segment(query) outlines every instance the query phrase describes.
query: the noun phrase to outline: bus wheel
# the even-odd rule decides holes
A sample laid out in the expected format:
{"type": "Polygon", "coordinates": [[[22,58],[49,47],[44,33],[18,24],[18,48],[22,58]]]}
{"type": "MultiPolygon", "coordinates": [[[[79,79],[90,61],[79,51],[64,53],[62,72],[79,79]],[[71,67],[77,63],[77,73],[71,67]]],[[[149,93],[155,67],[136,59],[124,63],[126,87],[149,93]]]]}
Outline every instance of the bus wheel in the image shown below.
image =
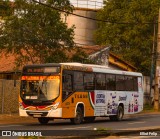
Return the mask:
{"type": "Polygon", "coordinates": [[[96,117],[86,117],[85,116],[84,121],[89,122],[94,122],[95,118],[96,117]]]}
{"type": "Polygon", "coordinates": [[[48,118],[40,117],[42,118],[38,118],[39,123],[42,124],[46,124],[50,121],[49,120],[48,118]]]}
{"type": "Polygon", "coordinates": [[[110,120],[113,121],[121,121],[123,119],[124,111],[122,106],[118,106],[117,115],[113,115],[109,116],[110,120]]]}
{"type": "Polygon", "coordinates": [[[124,111],[123,107],[122,106],[118,106],[117,116],[116,114],[117,117],[116,118],[117,121],[121,121],[123,119],[124,111]]]}
{"type": "Polygon", "coordinates": [[[83,113],[81,108],[79,107],[77,107],[76,113],[76,117],[74,118],[69,119],[71,120],[71,123],[75,124],[79,124],[83,122],[83,113]]]}

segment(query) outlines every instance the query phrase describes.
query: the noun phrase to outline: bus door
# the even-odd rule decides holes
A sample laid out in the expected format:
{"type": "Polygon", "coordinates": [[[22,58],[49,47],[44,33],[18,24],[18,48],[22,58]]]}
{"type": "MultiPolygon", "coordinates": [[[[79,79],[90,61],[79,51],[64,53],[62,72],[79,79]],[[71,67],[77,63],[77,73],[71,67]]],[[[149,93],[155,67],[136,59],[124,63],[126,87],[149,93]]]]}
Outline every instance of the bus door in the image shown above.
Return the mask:
{"type": "Polygon", "coordinates": [[[95,94],[95,116],[105,116],[106,114],[106,112],[107,108],[106,110],[107,104],[107,97],[106,82],[105,84],[106,79],[105,77],[106,75],[102,73],[96,73],[95,78],[96,78],[95,81],[95,88],[96,86],[95,94]]]}
{"type": "Polygon", "coordinates": [[[137,107],[138,108],[137,111],[138,112],[143,110],[143,84],[142,77],[138,77],[138,85],[137,89],[138,87],[138,92],[136,97],[137,97],[135,101],[135,104],[137,107]]]}

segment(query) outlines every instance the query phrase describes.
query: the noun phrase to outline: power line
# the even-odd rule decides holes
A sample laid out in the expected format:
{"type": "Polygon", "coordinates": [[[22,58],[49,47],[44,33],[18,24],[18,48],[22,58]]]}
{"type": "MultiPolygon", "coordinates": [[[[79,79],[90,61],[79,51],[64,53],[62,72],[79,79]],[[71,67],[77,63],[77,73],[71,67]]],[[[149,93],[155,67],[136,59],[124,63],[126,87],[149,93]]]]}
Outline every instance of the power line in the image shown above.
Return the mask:
{"type": "MultiPolygon", "coordinates": [[[[73,15],[79,17],[89,19],[91,20],[104,22],[108,23],[117,24],[139,24],[137,23],[123,22],[114,22],[106,20],[102,20],[89,17],[83,16],[78,14],[72,13],[68,11],[67,11],[54,7],[51,6],[37,1],[35,0],[31,0],[34,2],[38,4],[42,5],[46,7],[51,8],[58,11],[73,15]]],[[[145,22],[140,24],[157,24],[157,21],[156,23],[154,22],[145,22]]]]}

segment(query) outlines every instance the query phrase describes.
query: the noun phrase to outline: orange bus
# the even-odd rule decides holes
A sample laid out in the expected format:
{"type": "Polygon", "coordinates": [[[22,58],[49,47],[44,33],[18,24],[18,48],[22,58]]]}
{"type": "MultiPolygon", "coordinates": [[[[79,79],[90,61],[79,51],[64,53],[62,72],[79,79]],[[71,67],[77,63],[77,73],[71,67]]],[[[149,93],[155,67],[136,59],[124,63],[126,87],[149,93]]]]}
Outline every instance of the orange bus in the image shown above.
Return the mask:
{"type": "Polygon", "coordinates": [[[79,124],[84,121],[91,122],[95,121],[95,117],[105,116],[110,118],[110,120],[117,121],[122,120],[124,114],[130,114],[137,113],[143,110],[143,78],[141,73],[124,71],[116,70],[111,69],[105,66],[91,65],[87,64],[73,63],[57,63],[59,64],[49,63],[51,64],[28,65],[24,66],[22,71],[21,84],[19,99],[19,112],[20,116],[30,116],[38,119],[41,124],[47,124],[50,120],[59,119],[70,119],[73,124],[79,124]]]}

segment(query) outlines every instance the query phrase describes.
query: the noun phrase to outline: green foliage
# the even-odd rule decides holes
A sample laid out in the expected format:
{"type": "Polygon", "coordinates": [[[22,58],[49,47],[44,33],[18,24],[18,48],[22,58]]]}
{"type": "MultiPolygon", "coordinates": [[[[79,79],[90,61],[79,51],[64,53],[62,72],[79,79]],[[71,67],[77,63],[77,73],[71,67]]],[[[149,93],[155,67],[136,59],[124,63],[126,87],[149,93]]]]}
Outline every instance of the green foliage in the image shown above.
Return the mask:
{"type": "MultiPolygon", "coordinates": [[[[122,1],[116,0],[108,0],[105,6],[102,10],[98,12],[98,14],[97,18],[102,20],[106,20],[110,22],[99,22],[98,25],[98,29],[95,34],[96,40],[98,44],[104,45],[111,44],[112,46],[112,51],[120,56],[125,60],[128,61],[136,67],[137,67],[139,72],[140,70],[144,75],[149,75],[150,71],[151,54],[152,50],[153,40],[154,22],[158,23],[158,10],[160,5],[160,1],[158,0],[120,0],[122,1]]],[[[156,27],[157,29],[157,25],[156,23],[156,27]]]]}
{"type": "Polygon", "coordinates": [[[74,49],[75,53],[72,55],[71,60],[74,62],[78,62],[83,63],[86,58],[87,60],[87,56],[86,53],[79,48],[78,47],[74,49]]]}
{"type": "Polygon", "coordinates": [[[150,112],[148,111],[154,111],[153,106],[148,104],[145,104],[144,107],[143,112],[148,112],[146,111],[150,112]]]}
{"type": "Polygon", "coordinates": [[[67,56],[65,52],[59,49],[58,49],[54,51],[52,55],[48,56],[45,60],[45,63],[58,63],[65,62],[69,61],[69,57],[67,56]]]}
{"type": "MultiPolygon", "coordinates": [[[[60,51],[64,48],[69,49],[74,47],[73,34],[74,36],[73,27],[69,28],[68,29],[67,24],[62,21],[60,11],[41,5],[29,0],[15,0],[14,7],[14,15],[8,16],[4,23],[0,28],[0,49],[9,53],[17,54],[17,58],[16,62],[18,66],[20,66],[28,62],[33,63],[56,62],[63,62],[67,59],[64,53],[60,51]]],[[[68,11],[72,11],[72,7],[70,5],[69,0],[49,0],[45,3],[53,7],[62,9],[68,11]]]]}
{"type": "Polygon", "coordinates": [[[0,17],[5,18],[3,17],[9,16],[13,13],[13,9],[12,4],[9,0],[2,1],[4,0],[0,0],[0,17]]]}
{"type": "Polygon", "coordinates": [[[77,48],[74,49],[75,52],[70,59],[70,61],[82,63],[87,64],[95,64],[95,62],[94,61],[89,59],[87,54],[81,49],[77,47],[77,48]]]}

